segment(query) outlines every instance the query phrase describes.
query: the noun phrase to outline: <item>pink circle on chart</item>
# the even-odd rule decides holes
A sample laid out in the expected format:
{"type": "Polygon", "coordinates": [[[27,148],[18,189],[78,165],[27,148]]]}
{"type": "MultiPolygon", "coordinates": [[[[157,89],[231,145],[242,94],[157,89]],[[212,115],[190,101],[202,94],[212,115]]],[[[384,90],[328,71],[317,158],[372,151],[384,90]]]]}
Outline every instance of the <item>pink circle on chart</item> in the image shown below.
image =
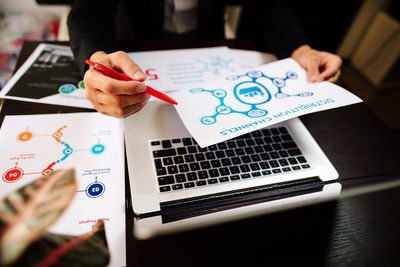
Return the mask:
{"type": "Polygon", "coordinates": [[[24,174],[24,172],[21,168],[15,167],[6,171],[3,175],[3,180],[8,183],[12,183],[17,181],[21,179],[24,174]]]}

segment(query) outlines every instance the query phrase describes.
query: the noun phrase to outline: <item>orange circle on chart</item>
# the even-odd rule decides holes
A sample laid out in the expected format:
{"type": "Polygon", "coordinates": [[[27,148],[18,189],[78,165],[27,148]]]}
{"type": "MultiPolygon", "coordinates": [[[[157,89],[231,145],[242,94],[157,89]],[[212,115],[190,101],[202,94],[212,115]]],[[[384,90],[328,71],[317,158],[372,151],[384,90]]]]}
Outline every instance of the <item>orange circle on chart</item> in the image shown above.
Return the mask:
{"type": "Polygon", "coordinates": [[[3,175],[3,180],[8,183],[12,183],[17,181],[21,179],[24,174],[23,170],[20,168],[15,167],[15,168],[10,169],[6,171],[3,175]]]}
{"type": "Polygon", "coordinates": [[[21,142],[26,142],[33,138],[33,133],[29,131],[25,131],[20,133],[17,135],[17,140],[21,142]]]}

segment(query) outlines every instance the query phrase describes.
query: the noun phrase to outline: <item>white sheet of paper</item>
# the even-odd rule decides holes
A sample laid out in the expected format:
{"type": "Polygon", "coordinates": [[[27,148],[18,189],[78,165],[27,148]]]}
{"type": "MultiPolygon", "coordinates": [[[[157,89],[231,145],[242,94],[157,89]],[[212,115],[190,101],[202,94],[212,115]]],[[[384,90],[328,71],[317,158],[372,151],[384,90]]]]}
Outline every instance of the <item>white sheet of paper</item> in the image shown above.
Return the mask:
{"type": "Polygon", "coordinates": [[[90,102],[86,99],[84,85],[81,75],[77,67],[71,50],[69,46],[54,45],[46,44],[40,44],[31,55],[12,77],[0,92],[0,98],[11,99],[32,102],[52,104],[88,108],[93,108],[90,102]]]}
{"type": "Polygon", "coordinates": [[[184,124],[201,147],[212,145],[276,123],[306,114],[361,102],[362,100],[341,87],[328,82],[308,83],[306,79],[306,71],[292,59],[289,58],[264,65],[251,71],[228,76],[224,79],[213,80],[201,87],[197,87],[182,91],[175,92],[169,95],[180,103],[175,107],[184,124]]]}
{"type": "Polygon", "coordinates": [[[78,190],[70,204],[57,220],[48,230],[54,233],[76,235],[87,233],[98,219],[104,219],[106,233],[111,259],[110,266],[126,266],[125,219],[125,186],[123,134],[123,125],[122,120],[105,116],[98,113],[74,113],[69,114],[29,115],[6,116],[0,130],[0,173],[2,177],[0,181],[0,198],[38,178],[44,173],[59,169],[74,168],[77,180],[78,190]]]}
{"type": "MultiPolygon", "coordinates": [[[[134,62],[145,72],[148,77],[145,83],[157,90],[167,94],[179,90],[193,87],[219,77],[224,77],[239,70],[239,68],[232,57],[227,47],[212,47],[208,48],[185,49],[156,51],[136,52],[128,53],[134,62]]],[[[153,97],[152,100],[158,100],[153,97]]]]}

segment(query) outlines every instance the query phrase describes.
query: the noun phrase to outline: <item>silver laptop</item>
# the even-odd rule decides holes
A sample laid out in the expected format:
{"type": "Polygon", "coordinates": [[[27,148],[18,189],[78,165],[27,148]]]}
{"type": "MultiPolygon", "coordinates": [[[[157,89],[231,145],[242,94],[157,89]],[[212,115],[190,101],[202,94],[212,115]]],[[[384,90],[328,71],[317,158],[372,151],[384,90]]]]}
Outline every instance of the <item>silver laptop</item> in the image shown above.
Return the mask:
{"type": "Polygon", "coordinates": [[[340,184],[333,182],[339,177],[337,172],[301,121],[296,118],[214,145],[204,148],[199,147],[186,129],[173,106],[159,101],[150,101],[141,111],[125,120],[125,138],[131,194],[131,204],[135,214],[134,233],[136,237],[144,239],[160,234],[198,227],[293,207],[337,196],[340,192],[340,184]]]}

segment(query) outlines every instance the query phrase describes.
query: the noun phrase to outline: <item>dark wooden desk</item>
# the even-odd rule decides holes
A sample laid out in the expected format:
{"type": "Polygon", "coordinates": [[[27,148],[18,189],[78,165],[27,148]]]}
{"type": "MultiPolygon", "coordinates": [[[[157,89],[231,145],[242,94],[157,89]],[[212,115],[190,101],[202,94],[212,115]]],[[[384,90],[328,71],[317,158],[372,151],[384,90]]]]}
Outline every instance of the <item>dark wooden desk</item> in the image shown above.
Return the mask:
{"type": "MultiPolygon", "coordinates": [[[[127,266],[304,266],[400,266],[400,187],[391,189],[273,214],[165,236],[143,241],[137,240],[132,236],[133,214],[131,210],[127,208],[127,266]]],[[[389,129],[363,104],[350,106],[303,116],[302,120],[338,171],[341,179],[387,174],[400,174],[399,143],[389,129]]],[[[6,100],[0,115],[0,124],[6,114],[30,114],[89,111],[85,109],[6,100]]],[[[39,43],[29,42],[24,44],[18,63],[18,68],[39,43]]],[[[127,186],[127,199],[131,195],[127,186]]],[[[180,48],[171,46],[167,48],[180,48]]]]}

